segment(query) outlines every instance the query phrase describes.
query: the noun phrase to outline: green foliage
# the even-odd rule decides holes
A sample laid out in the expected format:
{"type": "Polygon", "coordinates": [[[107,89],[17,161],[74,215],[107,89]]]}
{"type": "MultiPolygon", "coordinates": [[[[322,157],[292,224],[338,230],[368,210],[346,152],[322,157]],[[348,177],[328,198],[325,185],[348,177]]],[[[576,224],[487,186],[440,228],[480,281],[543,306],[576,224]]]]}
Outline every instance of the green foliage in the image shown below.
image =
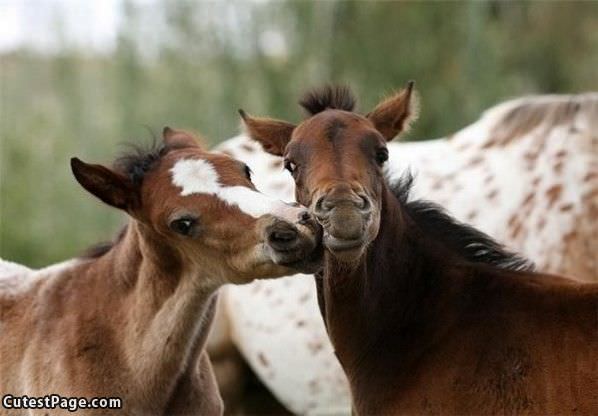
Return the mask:
{"type": "Polygon", "coordinates": [[[1,57],[0,256],[35,267],[76,255],[84,247],[103,238],[108,240],[125,218],[85,193],[71,177],[68,158],[76,155],[87,161],[108,163],[120,150],[119,143],[151,138],[147,129],[158,133],[164,125],[194,129],[204,134],[211,145],[238,133],[237,108],[297,121],[303,116],[295,103],[303,90],[327,82],[349,83],[357,91],[362,111],[367,111],[385,94],[402,86],[408,79],[415,79],[422,98],[422,114],[409,139],[433,138],[446,135],[475,120],[483,110],[504,99],[529,93],[574,92],[595,89],[598,64],[598,7],[597,3],[491,2],[307,2],[235,3],[164,2],[144,7],[126,3],[115,50],[107,55],[65,47],[57,55],[21,50],[1,57]]]}

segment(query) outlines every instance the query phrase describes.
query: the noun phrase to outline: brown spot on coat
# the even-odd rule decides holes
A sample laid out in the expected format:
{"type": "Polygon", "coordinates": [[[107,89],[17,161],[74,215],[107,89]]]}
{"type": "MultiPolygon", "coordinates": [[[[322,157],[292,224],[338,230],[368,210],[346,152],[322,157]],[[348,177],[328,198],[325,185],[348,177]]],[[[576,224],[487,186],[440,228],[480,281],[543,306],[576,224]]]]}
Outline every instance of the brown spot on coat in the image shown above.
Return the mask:
{"type": "Polygon", "coordinates": [[[320,341],[313,341],[308,343],[308,347],[312,354],[314,355],[323,349],[324,346],[322,342],[320,341]]]}
{"type": "Polygon", "coordinates": [[[598,172],[594,171],[592,172],[590,172],[584,176],[583,181],[585,182],[589,182],[593,179],[597,177],[598,177],[598,172]]]}
{"type": "Polygon", "coordinates": [[[535,194],[533,192],[529,192],[531,193],[527,194],[522,203],[523,206],[525,206],[532,202],[533,199],[535,194]]]}
{"type": "Polygon", "coordinates": [[[517,223],[513,228],[511,231],[511,237],[514,239],[521,233],[522,229],[522,224],[518,222],[517,223]]]}
{"type": "Polygon", "coordinates": [[[466,167],[473,167],[482,163],[484,159],[483,158],[482,156],[478,156],[473,158],[466,164],[465,168],[466,167]]]}
{"type": "Polygon", "coordinates": [[[492,147],[493,147],[498,144],[499,144],[499,141],[498,141],[494,138],[490,139],[482,146],[482,149],[486,149],[492,147]]]}
{"type": "Polygon", "coordinates": [[[262,365],[265,367],[269,367],[269,363],[265,356],[263,352],[259,352],[258,355],[258,359],[261,365],[262,365]]]}
{"type": "Polygon", "coordinates": [[[546,195],[548,200],[548,208],[551,208],[562,193],[562,187],[560,184],[556,184],[551,187],[546,191],[546,195]]]}
{"type": "Polygon", "coordinates": [[[508,226],[510,227],[514,226],[514,225],[517,221],[517,214],[512,214],[508,221],[508,226]]]}
{"type": "Polygon", "coordinates": [[[587,193],[582,196],[583,203],[587,202],[595,206],[597,203],[598,193],[598,189],[595,189],[587,193]]]}
{"type": "Polygon", "coordinates": [[[523,156],[527,163],[534,163],[537,159],[539,155],[539,152],[526,152],[523,156]]]}
{"type": "Polygon", "coordinates": [[[574,240],[575,240],[577,236],[577,232],[573,230],[567,233],[563,236],[563,240],[565,243],[569,243],[574,240]]]}
{"type": "Polygon", "coordinates": [[[490,200],[494,199],[498,194],[498,189],[495,189],[486,194],[486,198],[490,200]]]}

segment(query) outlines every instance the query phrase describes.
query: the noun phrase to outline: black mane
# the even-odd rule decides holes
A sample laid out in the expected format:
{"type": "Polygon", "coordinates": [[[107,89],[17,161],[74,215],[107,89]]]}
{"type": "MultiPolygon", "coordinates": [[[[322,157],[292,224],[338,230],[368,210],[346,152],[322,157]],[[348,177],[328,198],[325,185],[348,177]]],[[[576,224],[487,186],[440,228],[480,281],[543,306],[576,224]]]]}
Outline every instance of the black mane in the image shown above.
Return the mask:
{"type": "Polygon", "coordinates": [[[121,173],[127,176],[133,183],[137,185],[141,184],[146,173],[150,171],[163,156],[168,152],[169,148],[154,138],[153,142],[148,146],[144,146],[129,144],[130,151],[122,154],[117,158],[114,164],[114,168],[121,173]]]}
{"type": "Polygon", "coordinates": [[[447,247],[466,260],[475,263],[481,263],[491,265],[500,269],[520,271],[530,271],[534,269],[534,264],[520,255],[510,252],[502,245],[486,234],[469,225],[460,222],[451,216],[439,205],[430,201],[422,200],[408,201],[409,195],[413,182],[413,175],[407,171],[395,184],[391,185],[391,190],[402,206],[421,229],[432,238],[443,243],[447,247]]]}
{"type": "Polygon", "coordinates": [[[356,104],[356,99],[348,86],[337,86],[325,85],[327,86],[312,90],[305,94],[299,103],[311,116],[329,109],[335,109],[347,111],[353,111],[356,104]]]}

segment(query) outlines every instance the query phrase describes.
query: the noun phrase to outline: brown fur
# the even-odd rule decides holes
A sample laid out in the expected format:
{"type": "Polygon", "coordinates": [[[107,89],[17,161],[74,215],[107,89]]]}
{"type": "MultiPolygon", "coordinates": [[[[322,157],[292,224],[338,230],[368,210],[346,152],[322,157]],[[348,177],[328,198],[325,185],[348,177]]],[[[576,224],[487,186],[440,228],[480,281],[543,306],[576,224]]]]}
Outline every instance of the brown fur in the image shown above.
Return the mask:
{"type": "MultiPolygon", "coordinates": [[[[532,272],[523,260],[506,252],[487,236],[450,218],[436,206],[419,201],[409,202],[406,191],[390,192],[372,151],[393,135],[378,131],[379,142],[373,143],[371,131],[405,117],[409,102],[396,102],[392,105],[400,114],[386,114],[376,121],[345,111],[325,110],[304,121],[287,138],[284,148],[276,150],[293,166],[297,199],[323,218],[324,242],[327,247],[324,271],[316,279],[319,302],[324,320],[337,355],[349,379],[356,414],[592,414],[598,411],[598,286],[532,272]],[[362,230],[363,238],[359,247],[340,249],[334,238],[343,240],[343,232],[335,223],[362,230]],[[331,123],[346,123],[342,136],[331,142],[324,132],[331,123]],[[356,214],[353,201],[358,194],[367,195],[373,207],[356,214]],[[324,216],[317,201],[328,202],[333,205],[324,216]]],[[[268,139],[255,134],[258,129],[249,129],[253,138],[261,142],[268,139]]],[[[397,95],[396,100],[410,99],[407,93],[397,95]]],[[[269,127],[260,125],[260,132],[269,127]]]]}
{"type": "MultiPolygon", "coordinates": [[[[180,189],[172,184],[170,169],[178,160],[192,158],[210,160],[224,185],[254,188],[248,179],[243,164],[226,156],[209,153],[199,147],[191,135],[165,128],[162,150],[120,160],[121,170],[113,171],[105,167],[72,160],[74,174],[83,187],[105,202],[126,211],[130,217],[129,224],[115,242],[90,256],[74,260],[66,266],[17,273],[0,279],[0,395],[40,397],[55,393],[67,397],[120,397],[123,401],[123,413],[131,415],[221,415],[223,407],[205,347],[216,306],[218,288],[225,283],[245,283],[257,278],[277,277],[294,273],[294,268],[306,271],[303,259],[312,257],[317,230],[309,221],[297,222],[303,209],[289,206],[286,212],[254,218],[210,194],[180,195],[180,189]],[[297,230],[302,246],[275,256],[269,250],[268,230],[283,223],[297,230]],[[196,234],[180,235],[170,228],[169,221],[181,211],[196,214],[200,222],[196,234]]],[[[12,415],[14,411],[1,408],[0,415],[12,415]]],[[[34,414],[47,414],[49,410],[36,410],[34,414]]],[[[81,411],[98,415],[102,411],[81,411]]],[[[115,410],[105,410],[104,414],[113,414],[115,410]]],[[[30,412],[18,409],[17,414],[30,412]]]]}
{"type": "MultiPolygon", "coordinates": [[[[483,147],[498,146],[504,146],[508,144],[513,140],[526,134],[535,128],[544,124],[554,129],[554,126],[572,124],[577,114],[583,111],[589,112],[598,107],[598,95],[590,93],[588,94],[571,96],[557,99],[552,97],[544,102],[537,102],[529,103],[523,98],[521,104],[515,106],[506,113],[501,119],[496,121],[496,129],[489,135],[493,138],[483,147]]],[[[595,120],[588,120],[593,126],[592,130],[598,129],[598,125],[595,120]]]]}

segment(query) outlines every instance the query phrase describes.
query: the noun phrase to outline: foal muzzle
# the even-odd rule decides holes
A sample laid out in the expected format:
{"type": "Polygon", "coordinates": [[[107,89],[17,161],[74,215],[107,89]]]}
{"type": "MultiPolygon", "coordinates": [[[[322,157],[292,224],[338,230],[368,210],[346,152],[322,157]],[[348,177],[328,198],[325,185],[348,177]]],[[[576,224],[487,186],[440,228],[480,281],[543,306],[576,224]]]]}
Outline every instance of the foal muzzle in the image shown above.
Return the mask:
{"type": "Polygon", "coordinates": [[[332,191],[318,198],[313,208],[313,213],[317,220],[322,226],[324,230],[323,242],[326,247],[334,251],[352,250],[363,246],[366,242],[368,228],[372,220],[372,204],[370,198],[364,193],[359,193],[351,191],[347,192],[337,192],[332,191]]]}
{"type": "Polygon", "coordinates": [[[297,269],[298,271],[306,273],[316,270],[320,265],[323,252],[321,244],[322,236],[322,230],[319,225],[307,211],[302,209],[298,211],[294,222],[278,217],[270,216],[266,221],[268,222],[264,229],[263,241],[269,250],[273,263],[297,269]]]}

